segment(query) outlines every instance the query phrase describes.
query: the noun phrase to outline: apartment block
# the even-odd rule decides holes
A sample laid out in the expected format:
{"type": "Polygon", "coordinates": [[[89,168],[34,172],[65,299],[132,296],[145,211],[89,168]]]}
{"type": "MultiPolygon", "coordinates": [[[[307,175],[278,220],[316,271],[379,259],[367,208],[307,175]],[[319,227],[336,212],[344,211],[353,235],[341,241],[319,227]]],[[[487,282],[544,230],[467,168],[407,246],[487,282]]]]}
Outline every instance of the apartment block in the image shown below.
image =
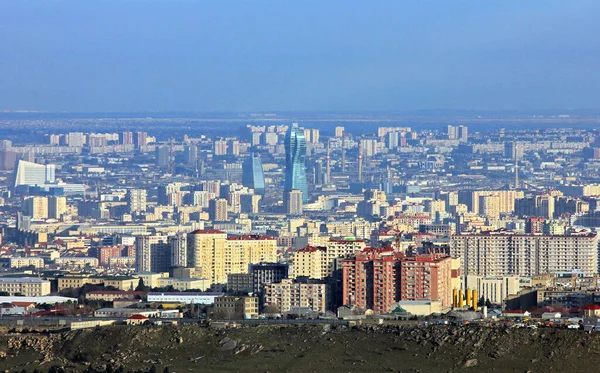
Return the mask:
{"type": "Polygon", "coordinates": [[[302,307],[307,307],[317,312],[325,312],[327,305],[327,285],[323,283],[309,283],[297,282],[291,279],[284,279],[277,283],[265,284],[264,293],[264,303],[265,307],[271,306],[276,308],[280,313],[288,311],[293,308],[302,307]]]}
{"type": "Polygon", "coordinates": [[[12,296],[19,294],[29,297],[33,297],[49,295],[51,291],[51,286],[49,281],[36,278],[30,278],[26,277],[20,278],[10,278],[0,277],[0,292],[5,292],[12,296]]]}
{"type": "Polygon", "coordinates": [[[198,230],[188,234],[188,260],[191,267],[195,268],[199,277],[208,279],[211,284],[223,284],[227,282],[227,275],[235,273],[248,273],[250,263],[277,262],[277,240],[267,236],[246,235],[238,236],[228,236],[225,232],[217,230],[198,230]]]}
{"type": "Polygon", "coordinates": [[[587,276],[595,275],[598,270],[598,248],[599,238],[597,234],[586,232],[577,232],[558,235],[520,234],[510,231],[500,230],[475,234],[452,235],[450,245],[450,252],[453,257],[461,259],[461,267],[465,275],[488,276],[521,276],[532,277],[539,274],[549,273],[570,272],[577,269],[587,276]]]}
{"type": "Polygon", "coordinates": [[[259,302],[257,297],[243,296],[245,297],[229,296],[221,296],[215,298],[214,307],[214,311],[217,316],[226,319],[244,318],[249,319],[258,315],[259,302]]]}
{"type": "Polygon", "coordinates": [[[451,257],[444,254],[435,254],[408,256],[403,253],[394,252],[393,249],[370,249],[362,252],[351,258],[342,260],[343,286],[343,303],[371,310],[377,313],[388,313],[392,304],[399,301],[413,301],[430,300],[439,301],[443,307],[450,307],[452,302],[453,272],[451,257]]]}
{"type": "Polygon", "coordinates": [[[366,248],[366,242],[361,240],[329,240],[324,247],[318,247],[308,246],[302,249],[296,251],[291,254],[292,262],[293,263],[290,278],[305,277],[316,279],[322,279],[331,275],[335,268],[335,259],[346,258],[366,248]]]}
{"type": "Polygon", "coordinates": [[[44,262],[43,258],[37,257],[19,257],[15,258],[9,258],[9,268],[21,268],[33,266],[35,268],[44,268],[44,262]]]}

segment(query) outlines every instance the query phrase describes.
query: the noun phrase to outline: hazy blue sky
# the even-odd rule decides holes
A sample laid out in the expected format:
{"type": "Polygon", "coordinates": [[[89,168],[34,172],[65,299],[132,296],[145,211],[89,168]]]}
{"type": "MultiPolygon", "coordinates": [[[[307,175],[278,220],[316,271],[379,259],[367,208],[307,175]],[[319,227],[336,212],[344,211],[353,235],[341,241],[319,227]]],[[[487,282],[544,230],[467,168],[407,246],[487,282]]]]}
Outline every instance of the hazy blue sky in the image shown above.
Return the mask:
{"type": "Polygon", "coordinates": [[[1,0],[0,5],[0,109],[31,109],[55,111],[222,111],[325,110],[339,111],[429,109],[433,108],[474,109],[600,108],[600,1],[596,0],[438,0],[341,1],[280,0],[148,1],[118,0],[84,1],[1,0]]]}

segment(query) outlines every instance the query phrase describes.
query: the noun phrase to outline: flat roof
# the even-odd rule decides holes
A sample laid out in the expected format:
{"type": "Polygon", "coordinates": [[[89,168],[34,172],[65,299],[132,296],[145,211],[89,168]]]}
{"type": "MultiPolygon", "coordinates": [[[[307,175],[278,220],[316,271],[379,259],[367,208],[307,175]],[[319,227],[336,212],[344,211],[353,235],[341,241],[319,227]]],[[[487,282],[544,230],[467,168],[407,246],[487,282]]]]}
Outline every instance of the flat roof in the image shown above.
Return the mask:
{"type": "Polygon", "coordinates": [[[18,277],[20,278],[12,277],[13,278],[0,277],[0,282],[10,282],[31,283],[45,283],[49,282],[49,281],[38,278],[26,277],[18,277]]]}
{"type": "Polygon", "coordinates": [[[151,292],[147,294],[149,295],[147,296],[184,296],[188,297],[197,296],[222,296],[226,294],[224,293],[210,292],[151,292]]]}
{"type": "Polygon", "coordinates": [[[70,301],[75,303],[78,301],[77,298],[73,298],[57,296],[46,296],[34,297],[12,296],[0,296],[0,303],[26,302],[29,303],[42,304],[47,303],[45,304],[64,303],[70,301]]]}

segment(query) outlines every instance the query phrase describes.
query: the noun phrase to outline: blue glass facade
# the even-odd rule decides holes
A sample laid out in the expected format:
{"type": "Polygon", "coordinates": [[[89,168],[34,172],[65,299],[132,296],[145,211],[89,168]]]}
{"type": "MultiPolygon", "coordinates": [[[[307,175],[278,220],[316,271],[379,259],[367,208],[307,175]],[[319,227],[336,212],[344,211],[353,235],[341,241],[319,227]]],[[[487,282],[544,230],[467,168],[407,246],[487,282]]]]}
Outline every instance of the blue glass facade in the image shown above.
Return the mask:
{"type": "Polygon", "coordinates": [[[292,123],[292,125],[286,134],[284,145],[285,145],[286,157],[285,190],[301,190],[303,195],[303,203],[308,202],[308,196],[307,181],[305,167],[306,143],[303,130],[299,128],[297,123],[292,123]]]}
{"type": "Polygon", "coordinates": [[[254,189],[256,194],[264,195],[265,191],[265,180],[263,168],[261,160],[258,155],[252,155],[244,161],[243,167],[242,182],[244,186],[254,189]]]}

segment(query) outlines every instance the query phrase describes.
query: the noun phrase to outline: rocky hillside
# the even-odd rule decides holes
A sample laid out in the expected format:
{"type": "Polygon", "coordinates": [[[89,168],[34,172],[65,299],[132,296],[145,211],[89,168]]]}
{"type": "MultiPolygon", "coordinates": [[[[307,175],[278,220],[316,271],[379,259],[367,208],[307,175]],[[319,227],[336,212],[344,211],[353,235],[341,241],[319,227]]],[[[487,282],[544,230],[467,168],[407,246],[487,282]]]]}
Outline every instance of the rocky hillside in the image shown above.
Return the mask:
{"type": "Polygon", "coordinates": [[[120,326],[56,333],[7,334],[0,337],[0,368],[12,372],[81,372],[126,372],[130,371],[153,372],[397,372],[449,372],[453,371],[486,372],[595,372],[600,362],[600,336],[575,330],[540,329],[498,329],[482,327],[363,327],[357,328],[313,326],[263,326],[226,330],[218,330],[192,325],[174,327],[120,326]]]}

